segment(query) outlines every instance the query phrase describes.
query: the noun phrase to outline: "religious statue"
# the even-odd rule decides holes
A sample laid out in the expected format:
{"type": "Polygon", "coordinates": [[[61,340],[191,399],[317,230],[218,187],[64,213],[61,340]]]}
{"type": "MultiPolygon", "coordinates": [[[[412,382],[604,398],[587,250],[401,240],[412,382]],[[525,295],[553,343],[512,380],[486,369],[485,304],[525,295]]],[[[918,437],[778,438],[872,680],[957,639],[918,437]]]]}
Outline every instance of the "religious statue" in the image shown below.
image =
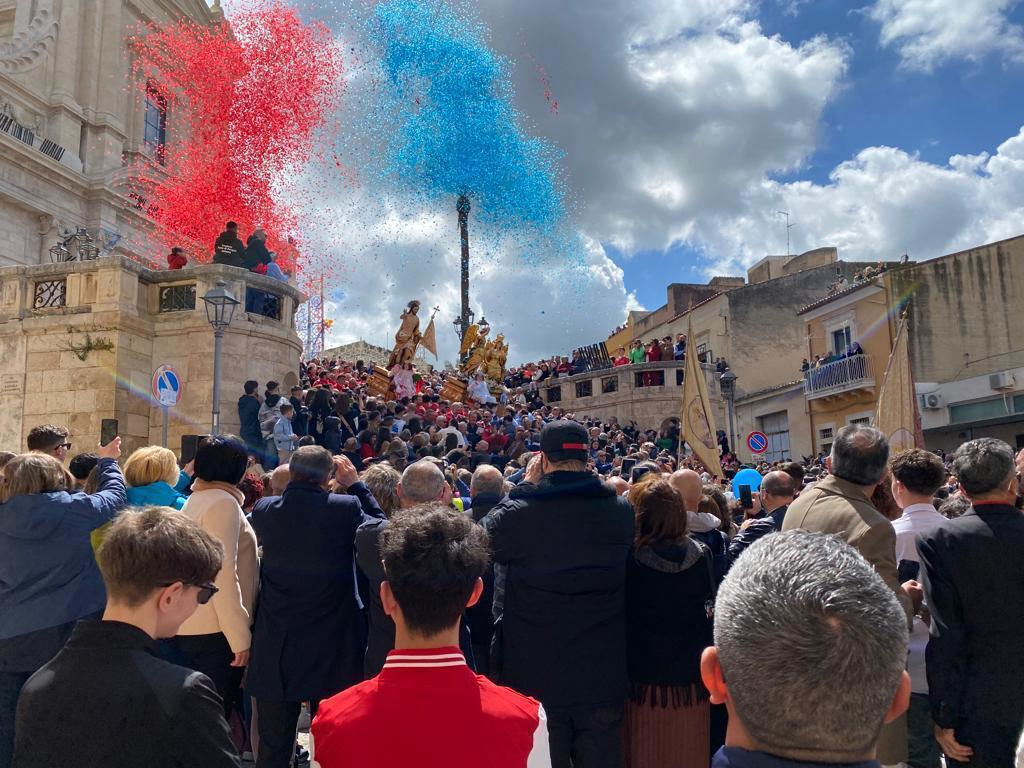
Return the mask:
{"type": "Polygon", "coordinates": [[[459,357],[459,362],[462,363],[468,359],[468,355],[470,351],[475,345],[479,336],[479,326],[476,324],[472,324],[466,330],[461,343],[459,357]]]}
{"type": "MultiPolygon", "coordinates": [[[[487,335],[488,329],[482,329],[475,325],[469,327],[473,330],[474,341],[472,347],[466,347],[468,356],[466,357],[466,361],[461,368],[462,372],[472,375],[480,367],[485,363],[488,344],[487,335]]],[[[462,345],[465,346],[465,339],[462,345]]]]}
{"type": "Polygon", "coordinates": [[[401,325],[395,337],[396,345],[386,366],[389,371],[396,365],[403,365],[412,361],[422,337],[419,331],[419,323],[418,312],[420,305],[420,301],[414,300],[408,303],[407,308],[401,315],[401,325]]]}
{"type": "Polygon", "coordinates": [[[489,380],[496,382],[500,382],[504,379],[503,372],[502,357],[504,356],[505,350],[502,340],[503,336],[500,334],[495,339],[487,345],[484,362],[484,368],[486,376],[489,380]]]}

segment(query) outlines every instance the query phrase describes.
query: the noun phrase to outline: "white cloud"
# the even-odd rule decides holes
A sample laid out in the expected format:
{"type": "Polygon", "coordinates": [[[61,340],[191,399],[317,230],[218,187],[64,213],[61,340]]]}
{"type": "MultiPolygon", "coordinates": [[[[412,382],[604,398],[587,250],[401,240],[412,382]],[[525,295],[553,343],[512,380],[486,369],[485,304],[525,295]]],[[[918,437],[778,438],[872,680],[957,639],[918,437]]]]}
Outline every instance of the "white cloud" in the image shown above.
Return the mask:
{"type": "Polygon", "coordinates": [[[882,45],[898,49],[905,67],[928,71],[947,60],[962,59],[976,61],[991,53],[998,53],[1008,60],[1019,62],[1024,60],[1024,28],[1011,22],[1007,16],[1020,0],[877,0],[869,10],[870,17],[881,25],[880,38],[882,45]]]}
{"type": "Polygon", "coordinates": [[[722,216],[702,219],[694,237],[710,254],[732,254],[712,258],[707,273],[736,272],[764,254],[765,232],[782,232],[783,225],[773,211],[790,210],[797,225],[793,230],[794,253],[822,245],[838,246],[841,257],[850,260],[895,259],[907,251],[917,261],[1020,234],[1024,224],[1024,127],[1021,132],[1002,143],[993,154],[955,155],[944,165],[932,164],[904,151],[889,147],[868,147],[833,170],[828,184],[820,185],[804,181],[781,183],[766,179],[752,186],[745,195],[748,211],[741,217],[722,216]]]}
{"type": "MultiPolygon", "coordinates": [[[[606,256],[600,242],[616,243],[628,254],[639,249],[660,249],[693,235],[695,222],[709,211],[739,210],[743,204],[736,191],[773,170],[796,168],[815,147],[821,113],[845,71],[848,52],[844,45],[819,37],[797,46],[764,34],[752,17],[755,0],[617,0],[585,6],[541,0],[480,0],[478,7],[496,49],[513,61],[514,86],[521,111],[533,121],[528,129],[564,148],[566,176],[579,208],[570,224],[582,233],[580,251],[566,263],[522,258],[520,242],[472,229],[472,306],[511,339],[511,359],[537,359],[602,339],[640,302],[625,290],[622,270],[606,256]],[[545,69],[560,110],[554,115],[536,67],[545,69]]],[[[338,224],[329,235],[340,264],[330,270],[345,293],[332,334],[333,343],[362,337],[379,344],[391,338],[402,306],[412,297],[442,308],[438,337],[442,361],[454,355],[455,337],[450,323],[459,305],[459,262],[454,210],[427,210],[418,202],[395,199],[362,178],[357,192],[340,192],[332,203],[338,224]]],[[[347,106],[353,110],[376,81],[358,69],[348,83],[347,106]]],[[[664,282],[676,278],[668,264],[664,282]]],[[[342,113],[339,125],[354,124],[342,113]]]]}

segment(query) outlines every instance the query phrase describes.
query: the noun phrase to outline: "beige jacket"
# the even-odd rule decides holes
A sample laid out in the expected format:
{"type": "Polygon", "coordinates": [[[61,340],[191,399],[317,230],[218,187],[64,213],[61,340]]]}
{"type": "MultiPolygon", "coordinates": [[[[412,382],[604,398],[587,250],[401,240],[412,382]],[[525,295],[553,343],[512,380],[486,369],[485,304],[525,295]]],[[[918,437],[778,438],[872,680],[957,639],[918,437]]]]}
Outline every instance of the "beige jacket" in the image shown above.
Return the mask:
{"type": "Polygon", "coordinates": [[[860,487],[845,480],[829,475],[804,492],[788,507],[781,530],[799,529],[834,534],[859,551],[894,592],[907,615],[909,625],[913,617],[912,605],[908,596],[900,589],[895,552],[895,532],[890,521],[877,511],[860,487]]]}
{"type": "Polygon", "coordinates": [[[240,490],[226,483],[197,480],[182,512],[198,523],[200,527],[220,542],[225,550],[223,564],[215,580],[218,591],[206,605],[200,605],[194,614],[181,625],[178,635],[224,634],[232,651],[236,653],[249,649],[251,645],[251,626],[259,582],[259,565],[256,535],[240,508],[245,498],[240,490]]]}

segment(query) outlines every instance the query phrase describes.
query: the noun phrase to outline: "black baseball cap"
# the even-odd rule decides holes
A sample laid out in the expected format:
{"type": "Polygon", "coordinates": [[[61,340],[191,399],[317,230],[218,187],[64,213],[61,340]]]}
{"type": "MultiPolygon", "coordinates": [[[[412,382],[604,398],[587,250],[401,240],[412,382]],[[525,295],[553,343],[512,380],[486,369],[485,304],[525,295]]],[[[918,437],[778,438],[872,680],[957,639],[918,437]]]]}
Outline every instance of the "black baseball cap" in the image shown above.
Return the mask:
{"type": "Polygon", "coordinates": [[[586,461],[589,456],[588,452],[589,438],[585,427],[577,422],[568,420],[558,420],[550,422],[544,426],[541,433],[540,446],[542,452],[552,461],[566,461],[571,460],[586,461]]]}

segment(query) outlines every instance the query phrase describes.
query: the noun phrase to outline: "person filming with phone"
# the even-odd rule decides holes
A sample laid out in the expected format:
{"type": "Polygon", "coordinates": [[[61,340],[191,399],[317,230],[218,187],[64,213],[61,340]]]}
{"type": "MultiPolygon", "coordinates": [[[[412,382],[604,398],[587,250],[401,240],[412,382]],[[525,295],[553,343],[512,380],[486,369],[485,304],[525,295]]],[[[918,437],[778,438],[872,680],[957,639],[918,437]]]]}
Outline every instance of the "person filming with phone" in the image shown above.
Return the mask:
{"type": "Polygon", "coordinates": [[[736,537],[731,540],[728,549],[728,561],[730,565],[753,543],[764,536],[780,530],[788,507],[795,499],[796,487],[794,477],[780,469],[767,473],[762,480],[759,492],[751,496],[751,509],[747,510],[748,516],[736,537]]]}
{"type": "Polygon", "coordinates": [[[5,465],[0,492],[3,514],[0,524],[0,768],[8,768],[12,759],[15,714],[19,691],[28,678],[62,648],[78,619],[98,618],[104,608],[106,593],[95,559],[90,534],[110,521],[127,502],[125,481],[117,462],[122,446],[118,437],[96,450],[99,490],[91,495],[73,492],[74,478],[62,463],[62,457],[35,451],[15,457],[5,465]]]}

